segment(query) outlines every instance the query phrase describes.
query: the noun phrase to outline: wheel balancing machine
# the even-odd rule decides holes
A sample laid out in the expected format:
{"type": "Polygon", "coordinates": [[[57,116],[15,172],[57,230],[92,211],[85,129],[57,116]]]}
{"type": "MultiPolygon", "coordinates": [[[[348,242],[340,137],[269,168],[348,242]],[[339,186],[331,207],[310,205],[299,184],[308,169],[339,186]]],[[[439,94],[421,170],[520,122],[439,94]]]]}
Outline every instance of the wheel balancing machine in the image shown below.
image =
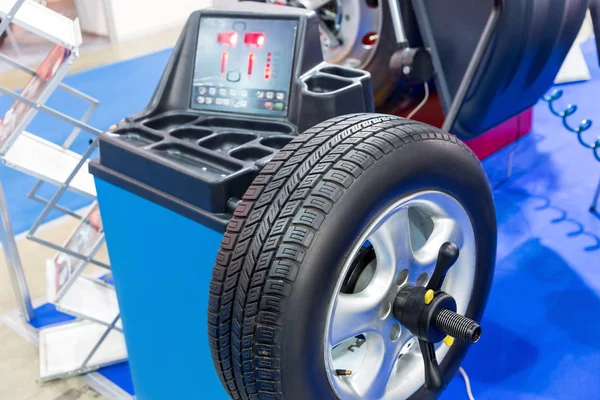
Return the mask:
{"type": "Polygon", "coordinates": [[[491,286],[496,248],[496,219],[490,186],[478,159],[455,137],[425,124],[373,112],[371,76],[363,71],[325,63],[322,59],[318,18],[309,10],[242,2],[233,8],[206,9],[191,14],[149,106],[140,113],[129,117],[99,139],[100,158],[90,164],[96,183],[127,345],[130,366],[137,400],[180,398],[196,399],[392,399],[436,397],[456,372],[471,343],[477,342],[482,332],[479,324],[491,286]]]}

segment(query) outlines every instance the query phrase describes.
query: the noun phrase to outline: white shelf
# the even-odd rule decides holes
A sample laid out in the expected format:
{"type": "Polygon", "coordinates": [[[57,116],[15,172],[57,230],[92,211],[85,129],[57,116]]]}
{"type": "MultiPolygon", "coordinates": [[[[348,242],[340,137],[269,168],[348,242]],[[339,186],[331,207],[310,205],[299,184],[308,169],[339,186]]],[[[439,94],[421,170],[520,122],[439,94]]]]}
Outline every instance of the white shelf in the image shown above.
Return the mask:
{"type": "Polygon", "coordinates": [[[105,326],[90,321],[78,320],[72,322],[53,326],[39,330],[40,381],[44,381],[76,375],[108,365],[127,360],[127,353],[123,334],[113,329],[107,336],[85,368],[81,368],[83,363],[106,330],[105,326]]]}
{"type": "MultiPolygon", "coordinates": [[[[17,12],[12,22],[53,42],[73,50],[77,49],[82,44],[82,37],[78,19],[72,20],[38,3],[31,0],[25,0],[17,12]]],[[[0,0],[0,16],[5,17],[10,11],[15,3],[15,0],[0,0]]]]}
{"type": "MultiPolygon", "coordinates": [[[[65,294],[56,305],[60,310],[83,318],[87,318],[109,325],[119,313],[116,292],[114,287],[94,279],[83,276],[79,276],[65,294]]],[[[116,323],[116,327],[122,329],[121,319],[116,323]]]]}
{"type": "MultiPolygon", "coordinates": [[[[81,159],[80,155],[27,132],[22,132],[3,158],[4,163],[10,167],[45,181],[60,185],[64,183],[81,159]]],[[[95,198],[96,192],[93,176],[88,171],[88,160],[85,165],[80,169],[70,184],[70,189],[80,194],[95,198]]]]}

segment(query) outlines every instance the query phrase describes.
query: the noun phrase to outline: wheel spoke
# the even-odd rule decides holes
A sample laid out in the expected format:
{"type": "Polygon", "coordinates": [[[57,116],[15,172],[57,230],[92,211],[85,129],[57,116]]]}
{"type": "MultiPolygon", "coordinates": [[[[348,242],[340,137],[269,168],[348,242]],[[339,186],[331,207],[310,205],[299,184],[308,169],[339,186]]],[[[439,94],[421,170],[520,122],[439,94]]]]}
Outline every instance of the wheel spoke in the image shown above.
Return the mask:
{"type": "Polygon", "coordinates": [[[450,218],[435,218],[433,230],[426,242],[419,250],[414,253],[414,259],[415,273],[418,275],[423,272],[430,273],[433,269],[437,260],[439,249],[446,242],[451,242],[457,245],[461,249],[463,241],[463,235],[457,222],[450,218]]]}
{"type": "Polygon", "coordinates": [[[382,263],[386,265],[392,265],[396,273],[413,265],[414,257],[411,244],[408,208],[401,208],[392,214],[378,226],[370,236],[369,240],[374,247],[377,258],[378,268],[382,263]]]}
{"type": "Polygon", "coordinates": [[[333,319],[330,328],[330,346],[332,347],[344,341],[357,335],[376,330],[376,324],[379,311],[379,307],[383,299],[383,295],[372,295],[371,291],[367,290],[357,294],[339,294],[336,305],[334,307],[333,319]]]}
{"type": "Polygon", "coordinates": [[[385,393],[388,384],[398,361],[401,350],[412,336],[408,330],[404,330],[398,340],[392,342],[389,337],[389,332],[382,332],[385,349],[381,352],[372,352],[365,360],[361,368],[361,373],[360,380],[356,382],[355,389],[360,393],[362,398],[372,399],[381,398],[385,393]]]}

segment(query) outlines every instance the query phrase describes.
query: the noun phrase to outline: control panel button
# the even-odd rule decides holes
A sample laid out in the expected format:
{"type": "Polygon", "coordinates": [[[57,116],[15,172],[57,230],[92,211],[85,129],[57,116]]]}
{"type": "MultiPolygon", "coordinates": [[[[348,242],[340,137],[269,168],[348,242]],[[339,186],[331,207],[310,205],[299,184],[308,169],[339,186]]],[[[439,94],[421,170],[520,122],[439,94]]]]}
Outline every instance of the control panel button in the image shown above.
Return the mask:
{"type": "Polygon", "coordinates": [[[269,91],[269,92],[266,93],[266,97],[269,99],[273,99],[274,97],[274,92],[269,91]]]}
{"type": "Polygon", "coordinates": [[[266,102],[265,103],[265,108],[269,110],[273,109],[274,104],[272,103],[274,102],[268,101],[266,102]]]}
{"type": "Polygon", "coordinates": [[[205,97],[201,96],[197,97],[197,103],[200,104],[204,104],[205,102],[205,97]]]}
{"type": "Polygon", "coordinates": [[[212,87],[210,88],[209,89],[209,93],[211,96],[215,96],[217,92],[216,90],[217,89],[212,87]]]}
{"type": "Polygon", "coordinates": [[[208,106],[209,105],[213,103],[213,98],[211,97],[206,97],[205,102],[208,106]]]}
{"type": "Polygon", "coordinates": [[[202,86],[198,88],[198,93],[201,95],[205,95],[207,91],[206,87],[202,86]]]}
{"type": "Polygon", "coordinates": [[[276,102],[274,105],[274,110],[281,111],[283,111],[285,108],[285,104],[282,102],[276,102]]]}
{"type": "Polygon", "coordinates": [[[227,74],[227,80],[230,82],[239,82],[241,79],[241,75],[240,71],[236,70],[234,71],[229,71],[227,74]]]}
{"type": "Polygon", "coordinates": [[[285,93],[281,92],[277,92],[276,96],[277,100],[284,100],[285,96],[285,93]]]}

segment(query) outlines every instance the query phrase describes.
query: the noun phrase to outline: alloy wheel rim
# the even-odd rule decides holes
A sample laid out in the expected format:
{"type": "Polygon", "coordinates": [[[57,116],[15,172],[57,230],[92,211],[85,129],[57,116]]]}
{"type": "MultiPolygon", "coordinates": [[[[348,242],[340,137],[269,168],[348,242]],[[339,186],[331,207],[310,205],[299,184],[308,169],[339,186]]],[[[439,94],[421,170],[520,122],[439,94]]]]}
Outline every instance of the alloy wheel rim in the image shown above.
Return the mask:
{"type": "MultiPolygon", "coordinates": [[[[471,298],[475,274],[475,241],[473,228],[467,213],[457,200],[447,194],[437,191],[423,191],[398,200],[377,215],[354,246],[350,256],[344,266],[336,287],[335,295],[329,305],[325,335],[325,364],[330,385],[338,397],[345,400],[372,399],[396,399],[408,398],[424,384],[423,362],[417,339],[394,317],[392,310],[393,302],[400,289],[408,285],[426,285],[433,271],[440,246],[449,240],[460,248],[460,257],[447,276],[442,289],[456,299],[458,313],[464,314],[471,298]],[[375,252],[375,265],[366,266],[353,293],[343,293],[342,288],[345,278],[350,272],[357,254],[366,246],[372,246],[375,252]],[[351,371],[350,375],[340,375],[338,371],[351,371]]],[[[438,361],[442,362],[450,347],[438,343],[436,350],[438,361]]]]}

